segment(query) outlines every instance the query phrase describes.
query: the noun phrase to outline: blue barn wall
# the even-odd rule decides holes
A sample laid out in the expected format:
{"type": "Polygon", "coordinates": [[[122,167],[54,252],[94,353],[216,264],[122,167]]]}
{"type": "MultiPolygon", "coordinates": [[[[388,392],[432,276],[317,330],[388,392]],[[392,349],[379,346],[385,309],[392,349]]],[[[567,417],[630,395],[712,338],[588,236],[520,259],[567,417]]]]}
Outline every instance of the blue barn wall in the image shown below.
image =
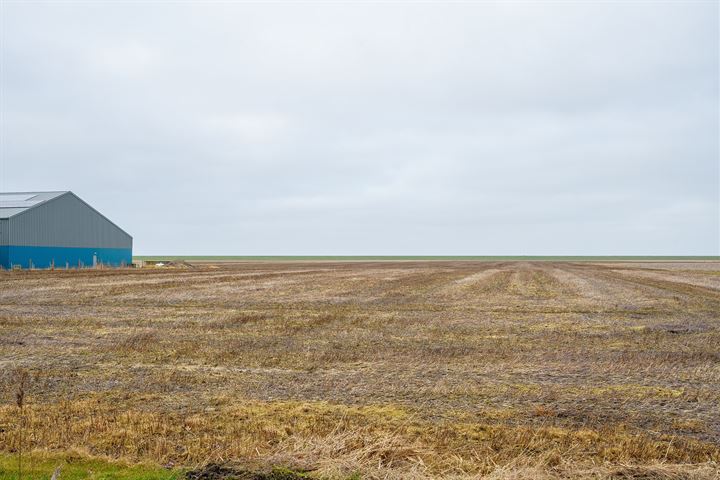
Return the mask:
{"type": "Polygon", "coordinates": [[[53,264],[56,268],[75,267],[92,267],[94,255],[98,265],[102,264],[116,267],[130,265],[132,261],[132,249],[110,248],[51,247],[35,246],[10,246],[4,248],[8,250],[6,263],[7,267],[17,265],[23,268],[50,268],[53,264]]]}

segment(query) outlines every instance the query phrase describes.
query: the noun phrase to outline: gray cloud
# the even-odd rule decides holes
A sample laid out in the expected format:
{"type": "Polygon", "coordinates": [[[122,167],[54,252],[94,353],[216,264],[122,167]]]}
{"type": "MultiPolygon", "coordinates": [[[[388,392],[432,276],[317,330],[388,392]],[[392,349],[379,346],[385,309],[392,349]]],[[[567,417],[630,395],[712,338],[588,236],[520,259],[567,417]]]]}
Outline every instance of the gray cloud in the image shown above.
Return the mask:
{"type": "Polygon", "coordinates": [[[380,4],[100,3],[96,4],[4,2],[2,13],[3,166],[0,187],[6,190],[72,189],[133,234],[140,254],[720,254],[718,3],[537,3],[380,4]]]}

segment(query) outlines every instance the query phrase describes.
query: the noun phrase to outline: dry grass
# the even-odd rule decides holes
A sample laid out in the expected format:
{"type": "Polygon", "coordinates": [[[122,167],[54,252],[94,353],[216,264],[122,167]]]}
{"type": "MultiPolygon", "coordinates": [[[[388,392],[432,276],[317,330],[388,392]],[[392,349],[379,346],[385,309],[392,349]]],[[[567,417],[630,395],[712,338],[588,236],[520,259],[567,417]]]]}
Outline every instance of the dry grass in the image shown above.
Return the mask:
{"type": "Polygon", "coordinates": [[[717,279],[718,263],[603,265],[561,263],[387,262],[383,263],[251,263],[172,270],[55,272],[4,272],[0,278],[0,450],[15,453],[19,444],[12,372],[19,368],[32,372],[25,408],[25,451],[76,451],[123,460],[192,466],[209,462],[232,462],[255,468],[285,465],[328,478],[346,478],[357,471],[365,478],[489,478],[493,479],[592,478],[717,478],[720,453],[720,289],[717,279]]]}

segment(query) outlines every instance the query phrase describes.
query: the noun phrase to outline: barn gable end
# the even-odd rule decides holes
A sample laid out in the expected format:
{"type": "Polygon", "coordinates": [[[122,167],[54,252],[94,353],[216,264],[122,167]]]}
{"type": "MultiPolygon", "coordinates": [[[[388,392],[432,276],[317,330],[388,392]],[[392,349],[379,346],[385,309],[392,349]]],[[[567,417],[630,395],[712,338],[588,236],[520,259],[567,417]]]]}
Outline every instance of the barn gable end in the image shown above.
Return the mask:
{"type": "Polygon", "coordinates": [[[129,265],[132,261],[132,237],[71,192],[31,192],[23,194],[0,194],[0,213],[4,211],[7,218],[0,219],[0,265],[7,269],[15,266],[45,268],[52,266],[61,267],[93,266],[97,264],[114,265],[129,265]]]}

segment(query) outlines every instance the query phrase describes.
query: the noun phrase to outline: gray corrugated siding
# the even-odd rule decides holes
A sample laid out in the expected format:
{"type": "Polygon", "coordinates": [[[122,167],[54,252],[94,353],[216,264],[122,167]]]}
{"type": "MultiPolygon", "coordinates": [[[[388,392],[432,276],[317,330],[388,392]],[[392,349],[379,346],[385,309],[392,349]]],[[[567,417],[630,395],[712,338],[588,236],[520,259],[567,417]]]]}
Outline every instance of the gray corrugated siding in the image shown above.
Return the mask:
{"type": "Polygon", "coordinates": [[[73,247],[116,248],[132,248],[132,238],[126,233],[84,203],[71,193],[63,195],[9,219],[9,245],[73,247]]]}
{"type": "Polygon", "coordinates": [[[7,245],[8,245],[9,235],[8,233],[9,229],[8,224],[8,220],[6,219],[0,219],[0,246],[7,245]]]}

